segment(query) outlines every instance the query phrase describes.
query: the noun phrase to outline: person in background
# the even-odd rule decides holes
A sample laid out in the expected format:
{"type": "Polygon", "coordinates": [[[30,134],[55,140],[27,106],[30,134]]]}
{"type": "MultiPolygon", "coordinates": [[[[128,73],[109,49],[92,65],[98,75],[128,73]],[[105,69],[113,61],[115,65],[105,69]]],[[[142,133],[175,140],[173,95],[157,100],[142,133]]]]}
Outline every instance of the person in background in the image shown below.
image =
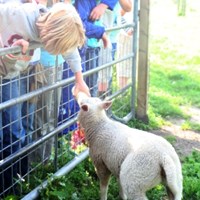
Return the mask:
{"type": "MultiPolygon", "coordinates": [[[[44,85],[46,81],[45,78],[42,73],[43,69],[41,65],[40,64],[40,48],[38,48],[34,50],[33,55],[29,63],[28,68],[20,72],[20,78],[19,76],[20,82],[20,96],[26,94],[35,90],[40,87],[38,86],[40,85],[44,85]]],[[[34,113],[36,109],[37,103],[37,97],[33,97],[33,98],[27,101],[22,103],[22,124],[23,126],[26,131],[27,139],[27,144],[32,142],[33,133],[35,128],[34,127],[34,113]]]]}
{"type": "MultiPolygon", "coordinates": [[[[130,12],[132,7],[132,0],[120,0],[115,6],[113,10],[106,9],[106,10],[101,19],[103,24],[105,28],[111,28],[121,24],[122,23],[118,23],[121,21],[121,13],[122,7],[126,12],[130,12]]],[[[117,31],[112,31],[108,33],[109,38],[112,45],[107,48],[108,49],[101,48],[100,52],[99,61],[99,65],[102,65],[110,62],[115,59],[115,55],[117,46],[117,41],[118,35],[120,31],[116,30],[117,31]]],[[[98,81],[98,90],[100,95],[103,98],[107,95],[111,94],[112,90],[111,86],[112,82],[112,67],[107,67],[109,68],[104,69],[99,72],[98,81]]],[[[126,45],[124,45],[123,48],[126,48],[126,45]]]]}
{"type": "MultiPolygon", "coordinates": [[[[32,42],[41,42],[46,50],[55,55],[62,54],[63,58],[68,62],[75,76],[75,90],[74,92],[75,96],[81,91],[90,96],[89,89],[84,80],[82,74],[81,60],[77,48],[78,46],[82,46],[85,40],[84,30],[79,16],[75,9],[72,6],[61,3],[55,4],[49,11],[43,6],[35,2],[31,3],[16,5],[10,3],[0,4],[0,33],[2,37],[2,44],[4,47],[8,40],[14,36],[32,42]],[[13,16],[9,14],[13,12],[13,16]],[[20,21],[20,24],[15,23],[20,21]],[[11,35],[6,34],[11,32],[11,35]]],[[[25,144],[26,133],[22,126],[21,119],[20,105],[16,105],[19,109],[19,113],[13,112],[9,112],[9,117],[4,117],[4,118],[3,138],[1,149],[1,154],[4,158],[20,150],[25,144]],[[18,127],[15,132],[14,127],[15,123],[18,127]],[[16,120],[13,120],[15,116],[16,120]]],[[[19,66],[19,61],[17,61],[18,65],[10,67],[6,63],[6,74],[1,74],[5,83],[6,79],[8,83],[13,85],[7,88],[12,88],[13,93],[19,92],[18,88],[14,90],[13,83],[18,87],[17,81],[11,81],[11,76],[15,73],[19,74],[22,70],[18,68],[19,66]]],[[[15,96],[11,95],[7,96],[2,91],[3,97],[2,101],[6,101],[11,98],[18,97],[19,93],[15,96]]],[[[23,60],[23,68],[27,68],[32,55],[28,56],[30,57],[23,60]]],[[[13,171],[13,178],[16,177],[16,172],[13,171]]],[[[7,185],[3,184],[3,189],[5,189],[7,185]]],[[[11,94],[8,89],[6,94],[11,94]]],[[[5,176],[4,180],[9,181],[5,176]]],[[[12,184],[10,181],[9,185],[12,184]]]]}
{"type": "MultiPolygon", "coordinates": [[[[32,101],[36,98],[32,99],[13,106],[7,108],[2,111],[0,117],[3,115],[3,120],[1,119],[1,133],[2,137],[0,146],[1,153],[1,157],[4,158],[17,151],[22,147],[32,142],[32,135],[34,130],[33,123],[34,114],[36,103],[32,101]],[[9,141],[10,137],[5,137],[10,131],[15,134],[16,138],[11,137],[11,139],[16,140],[16,142],[12,141],[13,140],[9,141]],[[21,138],[23,142],[18,142],[21,138]]],[[[34,84],[34,77],[33,73],[34,69],[38,62],[40,58],[40,52],[39,48],[35,51],[31,49],[27,55],[18,56],[14,55],[13,60],[8,61],[8,59],[1,64],[4,64],[6,69],[11,68],[1,77],[3,77],[1,94],[4,94],[2,100],[3,102],[30,92],[33,84],[34,84]]],[[[16,178],[16,173],[22,177],[27,174],[29,166],[29,156],[25,156],[19,159],[19,162],[6,170],[2,174],[2,187],[6,192],[13,183],[13,177],[16,178]]],[[[5,28],[2,33],[4,40],[1,47],[13,45],[17,39],[23,38],[16,34],[12,33],[12,29],[5,28]],[[5,39],[8,38],[8,40],[5,39]]],[[[14,5],[19,5],[23,3],[31,3],[33,0],[8,0],[6,1],[1,1],[2,4],[7,3],[14,5]]],[[[12,188],[15,190],[15,186],[12,188]]],[[[5,58],[8,56],[4,56],[5,58]]]]}
{"type": "MultiPolygon", "coordinates": [[[[112,27],[118,26],[122,24],[121,21],[121,15],[122,15],[121,11],[124,10],[124,12],[131,12],[133,4],[132,0],[119,0],[115,7],[114,8],[112,13],[113,17],[113,23],[112,27]]],[[[115,55],[117,47],[117,37],[120,31],[118,30],[114,30],[116,31],[112,31],[109,36],[110,36],[110,38],[112,45],[112,57],[113,61],[115,59],[115,55]]]]}
{"type": "MultiPolygon", "coordinates": [[[[21,105],[23,104],[16,104],[1,111],[0,112],[0,119],[1,117],[0,124],[1,128],[0,145],[0,160],[4,159],[10,155],[17,151],[26,144],[26,131],[23,126],[22,122],[21,105]]],[[[24,59],[28,57],[20,54],[7,54],[9,55],[1,56],[0,67],[6,71],[1,70],[0,74],[1,78],[1,93],[0,95],[2,103],[13,98],[16,98],[20,96],[19,79],[16,77],[11,78],[7,73],[7,69],[11,69],[17,73],[17,67],[24,63],[24,59]]],[[[1,180],[0,195],[2,191],[7,191],[13,183],[13,177],[17,178],[17,173],[21,174],[25,174],[27,171],[27,157],[24,158],[19,162],[14,163],[11,168],[2,169],[0,179],[1,180]]],[[[18,39],[12,43],[11,46],[22,46],[22,54],[26,54],[24,53],[28,50],[29,43],[23,39],[18,39]]]]}
{"type": "MultiPolygon", "coordinates": [[[[133,28],[131,27],[127,27],[129,28],[121,29],[117,37],[117,52],[116,54],[118,59],[119,59],[132,53],[133,49],[132,45],[133,43],[133,28]]],[[[120,89],[121,89],[127,85],[130,80],[130,79],[132,76],[132,60],[131,58],[116,64],[117,80],[118,85],[120,89]]],[[[132,10],[132,0],[120,0],[121,9],[120,10],[120,23],[123,25],[129,22],[130,24],[132,21],[132,14],[130,17],[130,10],[132,10]]]]}
{"type": "MultiPolygon", "coordinates": [[[[103,99],[108,95],[111,94],[112,73],[112,66],[110,66],[98,72],[98,92],[99,96],[103,99]]],[[[101,42],[101,45],[99,55],[99,65],[102,65],[110,63],[112,60],[112,50],[110,33],[108,32],[107,34],[109,38],[109,44],[107,48],[104,48],[102,44],[101,42]]],[[[102,23],[105,28],[109,28],[113,27],[113,21],[114,21],[113,17],[114,17],[113,15],[115,8],[112,10],[106,9],[104,14],[102,15],[101,20],[102,23]]]]}
{"type": "MultiPolygon", "coordinates": [[[[105,32],[105,28],[102,24],[100,20],[100,19],[104,13],[107,8],[112,10],[117,2],[116,0],[108,1],[98,1],[94,0],[90,1],[76,0],[74,5],[81,18],[84,25],[86,31],[85,34],[87,38],[86,46],[85,63],[85,67],[86,71],[93,69],[94,69],[99,65],[98,60],[100,48],[100,45],[99,40],[101,39],[103,43],[104,48],[108,48],[109,41],[107,36],[105,32]]],[[[97,83],[98,77],[98,73],[93,73],[95,74],[90,75],[86,78],[86,82],[90,88],[91,94],[93,96],[98,96],[98,87],[97,83]]]]}

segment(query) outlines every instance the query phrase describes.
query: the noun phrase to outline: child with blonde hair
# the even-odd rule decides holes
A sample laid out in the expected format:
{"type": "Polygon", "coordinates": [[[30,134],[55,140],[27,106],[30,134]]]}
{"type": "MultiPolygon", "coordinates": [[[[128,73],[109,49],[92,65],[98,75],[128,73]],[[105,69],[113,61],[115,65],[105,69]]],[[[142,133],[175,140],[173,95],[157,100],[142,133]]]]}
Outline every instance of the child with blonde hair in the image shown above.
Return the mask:
{"type": "Polygon", "coordinates": [[[80,90],[89,95],[89,90],[83,79],[82,73],[81,60],[77,48],[83,45],[85,40],[85,34],[81,20],[78,14],[73,6],[69,4],[61,3],[56,3],[51,9],[47,10],[46,7],[40,4],[32,3],[27,3],[17,6],[12,6],[12,4],[0,4],[0,33],[2,33],[2,38],[4,43],[7,43],[8,38],[4,37],[4,33],[8,30],[14,34],[16,34],[27,40],[31,42],[41,42],[46,50],[50,53],[55,55],[62,54],[64,59],[69,63],[71,69],[75,74],[76,85],[75,90],[75,96],[80,90]],[[14,23],[17,21],[21,22],[18,24],[14,23]],[[11,12],[14,15],[10,15],[11,12]]]}
{"type": "Polygon", "coordinates": [[[78,47],[81,47],[84,43],[85,39],[83,27],[81,23],[80,19],[73,6],[69,4],[57,3],[50,10],[50,12],[45,13],[39,17],[37,22],[36,24],[39,30],[39,34],[41,41],[44,45],[44,48],[50,53],[56,55],[60,54],[64,54],[73,50],[78,47]]]}

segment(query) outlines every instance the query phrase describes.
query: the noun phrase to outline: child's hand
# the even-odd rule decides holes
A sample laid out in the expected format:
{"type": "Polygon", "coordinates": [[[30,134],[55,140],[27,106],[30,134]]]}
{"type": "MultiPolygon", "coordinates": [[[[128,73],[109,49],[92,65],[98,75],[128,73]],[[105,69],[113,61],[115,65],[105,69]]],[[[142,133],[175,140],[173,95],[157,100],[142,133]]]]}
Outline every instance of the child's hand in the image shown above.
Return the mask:
{"type": "Polygon", "coordinates": [[[104,47],[105,48],[109,47],[110,43],[110,41],[107,35],[106,34],[105,32],[102,37],[102,39],[104,47]]]}
{"type": "Polygon", "coordinates": [[[104,13],[105,11],[108,7],[106,4],[102,3],[99,4],[94,8],[90,14],[90,18],[92,21],[99,20],[104,13]]]}
{"type": "Polygon", "coordinates": [[[19,39],[19,40],[14,41],[12,45],[13,46],[21,46],[22,48],[22,54],[26,54],[26,50],[27,51],[29,46],[29,42],[23,39],[19,39]]]}
{"type": "Polygon", "coordinates": [[[81,92],[85,94],[85,95],[89,97],[90,96],[91,96],[89,88],[85,82],[83,78],[83,76],[82,72],[76,72],[75,75],[75,86],[72,90],[72,93],[75,98],[77,98],[79,93],[81,92]]]}
{"type": "Polygon", "coordinates": [[[129,28],[127,32],[128,35],[131,36],[133,35],[133,28],[129,28]]]}

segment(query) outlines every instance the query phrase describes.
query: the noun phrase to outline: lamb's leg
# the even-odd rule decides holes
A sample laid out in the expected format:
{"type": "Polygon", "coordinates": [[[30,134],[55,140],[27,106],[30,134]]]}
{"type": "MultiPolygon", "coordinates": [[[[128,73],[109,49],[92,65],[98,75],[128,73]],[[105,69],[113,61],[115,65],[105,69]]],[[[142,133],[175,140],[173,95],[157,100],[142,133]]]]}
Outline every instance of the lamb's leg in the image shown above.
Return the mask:
{"type": "Polygon", "coordinates": [[[119,192],[119,196],[120,196],[122,200],[127,200],[127,197],[123,191],[123,189],[120,182],[119,177],[117,180],[118,182],[120,191],[119,192]]]}
{"type": "Polygon", "coordinates": [[[101,164],[96,165],[95,163],[96,169],[96,171],[100,181],[100,192],[101,200],[107,200],[108,185],[111,173],[110,172],[105,165],[101,163],[101,164]]]}
{"type": "Polygon", "coordinates": [[[107,200],[108,185],[109,178],[107,176],[106,178],[108,179],[105,179],[105,178],[100,181],[100,190],[101,200],[107,200]]]}
{"type": "Polygon", "coordinates": [[[163,178],[166,179],[166,184],[169,198],[175,200],[181,200],[182,198],[182,177],[181,168],[174,163],[172,159],[168,156],[166,156],[162,159],[164,160],[162,166],[164,170],[164,171],[162,174],[163,178]]]}
{"type": "MultiPolygon", "coordinates": [[[[149,183],[146,183],[147,179],[146,177],[148,177],[150,169],[151,169],[154,162],[152,161],[151,157],[148,157],[148,152],[143,153],[145,154],[134,154],[132,153],[128,154],[121,166],[120,174],[119,179],[120,177],[120,181],[123,191],[126,195],[128,200],[147,200],[146,193],[145,195],[146,189],[149,183]],[[138,160],[140,161],[141,158],[140,167],[138,164],[138,160]],[[143,160],[145,157],[145,163],[144,160],[143,160]]],[[[154,174],[152,178],[150,176],[150,182],[155,176],[156,178],[156,172],[154,173],[155,168],[154,167],[153,173],[150,174],[154,174]]]]}

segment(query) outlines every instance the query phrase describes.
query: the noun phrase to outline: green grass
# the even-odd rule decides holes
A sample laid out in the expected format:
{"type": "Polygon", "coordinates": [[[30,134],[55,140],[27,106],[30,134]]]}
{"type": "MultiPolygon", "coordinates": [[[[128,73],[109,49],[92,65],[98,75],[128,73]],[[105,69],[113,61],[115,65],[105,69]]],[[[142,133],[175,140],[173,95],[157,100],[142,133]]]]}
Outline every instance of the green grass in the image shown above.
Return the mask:
{"type": "Polygon", "coordinates": [[[174,51],[173,45],[170,50],[170,48],[165,49],[165,51],[159,51],[159,46],[164,45],[168,42],[166,38],[162,40],[153,40],[151,45],[152,47],[151,54],[155,55],[154,56],[154,60],[153,58],[150,65],[150,102],[156,98],[153,97],[167,97],[168,101],[172,104],[177,105],[185,104],[194,105],[200,108],[200,92],[199,94],[200,88],[200,75],[199,71],[200,63],[200,59],[199,55],[194,55],[193,57],[185,55],[179,54],[178,49],[174,51]]]}
{"type": "MultiPolygon", "coordinates": [[[[99,200],[99,182],[97,177],[93,166],[90,159],[88,158],[79,165],[71,172],[66,176],[59,177],[52,181],[49,181],[48,187],[40,191],[40,199],[45,200],[86,200],[84,199],[91,200],[99,200]]],[[[200,174],[199,170],[200,166],[200,155],[198,151],[194,151],[191,155],[183,159],[182,164],[183,178],[184,176],[183,183],[183,200],[200,200],[200,174]]],[[[148,200],[161,200],[166,199],[166,191],[163,185],[158,185],[153,189],[147,192],[148,200]]],[[[108,194],[108,200],[120,200],[119,195],[119,187],[115,178],[113,176],[110,181],[109,189],[108,194]]]]}
{"type": "Polygon", "coordinates": [[[199,123],[195,123],[187,120],[182,124],[181,128],[182,126],[182,130],[190,130],[199,131],[200,133],[200,124],[199,123]]]}
{"type": "Polygon", "coordinates": [[[150,61],[149,80],[148,103],[148,111],[149,123],[145,125],[141,122],[135,119],[130,121],[129,125],[140,129],[149,130],[161,128],[162,126],[170,123],[168,119],[175,118],[181,118],[185,120],[185,122],[182,126],[183,129],[189,129],[193,130],[198,131],[200,130],[199,125],[194,123],[190,122],[190,117],[186,111],[183,107],[188,107],[192,106],[200,108],[200,59],[199,55],[181,54],[178,48],[171,44],[167,38],[163,37],[156,38],[152,37],[150,44],[150,61]]]}
{"type": "Polygon", "coordinates": [[[198,73],[200,66],[200,57],[194,55],[193,57],[185,55],[179,54],[178,49],[174,49],[173,46],[167,45],[169,42],[166,37],[161,39],[156,39],[151,41],[151,56],[152,54],[150,65],[150,81],[149,90],[149,108],[148,113],[150,121],[150,129],[160,128],[163,124],[167,123],[167,119],[175,117],[178,118],[188,119],[190,117],[188,115],[181,106],[194,106],[200,108],[200,73],[198,73]],[[161,46],[165,46],[165,49],[160,48],[161,46]]]}

